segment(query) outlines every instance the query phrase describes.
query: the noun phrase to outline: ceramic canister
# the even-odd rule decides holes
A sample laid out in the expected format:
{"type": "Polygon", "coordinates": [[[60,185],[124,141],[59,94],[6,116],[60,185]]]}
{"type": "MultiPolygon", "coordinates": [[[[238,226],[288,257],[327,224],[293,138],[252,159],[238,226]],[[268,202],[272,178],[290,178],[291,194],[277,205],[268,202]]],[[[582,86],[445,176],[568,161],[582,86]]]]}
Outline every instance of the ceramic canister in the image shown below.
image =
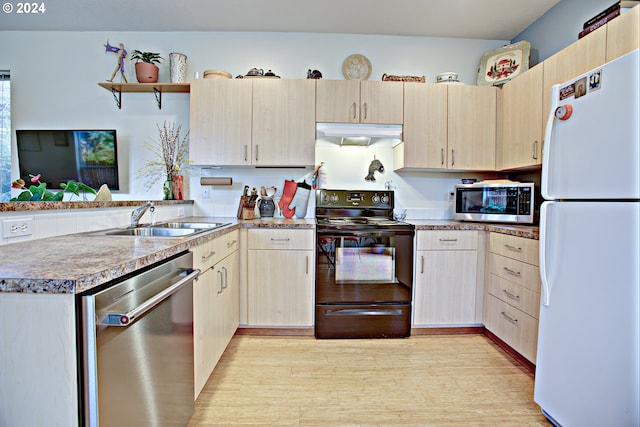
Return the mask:
{"type": "Polygon", "coordinates": [[[186,81],[187,56],[181,53],[170,53],[169,57],[170,59],[170,79],[171,83],[185,83],[186,81]]]}

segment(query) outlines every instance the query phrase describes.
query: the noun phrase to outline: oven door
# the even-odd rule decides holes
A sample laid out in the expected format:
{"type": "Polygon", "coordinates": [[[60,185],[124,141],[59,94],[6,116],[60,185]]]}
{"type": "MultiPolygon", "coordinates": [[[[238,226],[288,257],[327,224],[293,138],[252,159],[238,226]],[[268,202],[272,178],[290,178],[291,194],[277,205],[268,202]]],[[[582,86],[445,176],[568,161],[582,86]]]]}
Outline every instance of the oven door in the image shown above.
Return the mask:
{"type": "Polygon", "coordinates": [[[319,229],[317,235],[315,338],[377,338],[410,337],[413,257],[413,241],[414,231],[410,229],[401,231],[393,230],[349,231],[345,230],[323,231],[319,229]]]}
{"type": "Polygon", "coordinates": [[[353,231],[347,230],[319,230],[317,231],[316,272],[316,304],[326,304],[399,303],[411,303],[412,289],[413,249],[413,229],[398,231],[387,229],[381,230],[377,229],[353,231]]]}

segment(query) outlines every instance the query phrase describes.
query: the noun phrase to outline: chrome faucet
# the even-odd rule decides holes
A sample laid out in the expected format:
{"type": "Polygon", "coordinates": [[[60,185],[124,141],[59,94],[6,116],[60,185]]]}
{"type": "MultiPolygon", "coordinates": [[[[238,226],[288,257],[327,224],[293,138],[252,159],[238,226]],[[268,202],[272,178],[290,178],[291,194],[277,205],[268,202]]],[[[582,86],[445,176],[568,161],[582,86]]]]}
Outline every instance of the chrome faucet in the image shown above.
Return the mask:
{"type": "Polygon", "coordinates": [[[149,201],[145,204],[146,205],[136,208],[131,214],[131,227],[135,227],[139,226],[139,221],[140,219],[149,208],[152,213],[155,209],[153,202],[149,201]]]}

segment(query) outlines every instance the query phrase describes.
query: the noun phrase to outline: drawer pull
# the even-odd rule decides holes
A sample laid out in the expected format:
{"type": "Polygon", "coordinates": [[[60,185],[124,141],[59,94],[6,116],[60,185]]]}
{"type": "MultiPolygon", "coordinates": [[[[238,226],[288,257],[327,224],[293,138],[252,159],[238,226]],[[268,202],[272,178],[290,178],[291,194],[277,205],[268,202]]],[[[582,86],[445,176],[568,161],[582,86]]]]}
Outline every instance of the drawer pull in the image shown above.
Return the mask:
{"type": "Polygon", "coordinates": [[[505,312],[501,312],[502,316],[503,316],[510,322],[516,325],[518,324],[518,320],[515,318],[511,316],[505,312]]]}
{"type": "Polygon", "coordinates": [[[516,295],[510,292],[505,289],[503,289],[503,293],[509,298],[515,301],[520,301],[520,296],[518,295],[516,295]]]}
{"type": "Polygon", "coordinates": [[[272,237],[271,240],[272,241],[276,242],[277,241],[284,241],[284,242],[292,240],[289,238],[276,238],[272,237]]]}
{"type": "Polygon", "coordinates": [[[230,248],[237,242],[234,238],[234,240],[230,242],[227,242],[226,246],[228,247],[226,248],[230,248]]]}
{"type": "Polygon", "coordinates": [[[452,239],[448,239],[440,238],[439,241],[442,242],[456,242],[459,240],[456,238],[452,239]]]}
{"type": "Polygon", "coordinates": [[[521,247],[517,247],[507,244],[503,245],[508,249],[512,251],[518,252],[522,252],[522,248],[521,247]]]}
{"type": "Polygon", "coordinates": [[[202,261],[205,261],[209,259],[215,255],[215,251],[210,251],[208,255],[205,255],[201,257],[202,261]]]}
{"type": "Polygon", "coordinates": [[[515,271],[506,267],[504,267],[504,269],[507,273],[517,277],[520,277],[521,275],[521,273],[517,271],[515,271]]]}

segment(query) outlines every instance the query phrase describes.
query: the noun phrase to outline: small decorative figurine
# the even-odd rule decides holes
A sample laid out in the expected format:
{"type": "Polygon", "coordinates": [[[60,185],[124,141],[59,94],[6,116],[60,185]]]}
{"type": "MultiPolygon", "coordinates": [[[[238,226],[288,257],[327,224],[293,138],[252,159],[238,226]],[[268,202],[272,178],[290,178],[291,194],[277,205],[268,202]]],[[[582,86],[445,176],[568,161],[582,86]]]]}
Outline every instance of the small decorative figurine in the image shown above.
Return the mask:
{"type": "Polygon", "coordinates": [[[112,77],[106,81],[112,82],[116,75],[119,70],[123,81],[128,84],[128,82],[124,73],[124,60],[127,56],[127,52],[124,48],[124,44],[120,43],[118,47],[110,45],[108,41],[105,45],[105,52],[110,52],[117,53],[118,57],[118,64],[114,70],[111,76],[112,77]]]}
{"type": "Polygon", "coordinates": [[[384,167],[382,163],[374,157],[374,159],[371,163],[368,170],[368,174],[365,176],[365,180],[370,181],[376,181],[374,174],[374,172],[378,171],[380,173],[384,173],[384,167]]]}

